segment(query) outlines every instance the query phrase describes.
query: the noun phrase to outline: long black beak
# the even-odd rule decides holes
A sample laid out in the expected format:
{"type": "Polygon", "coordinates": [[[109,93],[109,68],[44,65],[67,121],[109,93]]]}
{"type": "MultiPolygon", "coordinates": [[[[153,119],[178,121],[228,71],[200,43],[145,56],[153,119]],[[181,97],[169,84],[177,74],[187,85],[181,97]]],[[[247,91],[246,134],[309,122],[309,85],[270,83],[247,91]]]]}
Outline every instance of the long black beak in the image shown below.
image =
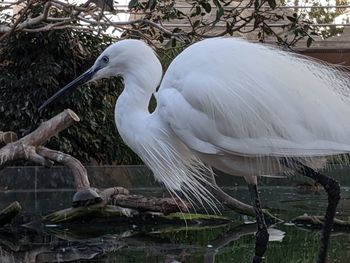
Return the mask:
{"type": "Polygon", "coordinates": [[[93,75],[99,70],[91,68],[85,72],[77,78],[65,86],[57,92],[40,106],[38,110],[39,112],[41,111],[57,99],[63,95],[67,92],[78,86],[79,86],[87,82],[92,79],[93,75]]]}

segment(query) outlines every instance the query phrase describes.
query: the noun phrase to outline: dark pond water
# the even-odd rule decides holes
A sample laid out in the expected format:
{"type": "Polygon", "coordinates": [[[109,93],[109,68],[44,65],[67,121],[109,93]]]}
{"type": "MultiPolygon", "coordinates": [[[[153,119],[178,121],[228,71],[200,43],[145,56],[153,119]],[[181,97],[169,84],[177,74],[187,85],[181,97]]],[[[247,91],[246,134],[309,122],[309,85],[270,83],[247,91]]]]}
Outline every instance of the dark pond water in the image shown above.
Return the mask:
{"type": "MultiPolygon", "coordinates": [[[[73,193],[71,176],[67,170],[59,167],[48,170],[43,168],[34,167],[30,168],[9,168],[0,172],[0,207],[4,207],[14,200],[18,200],[25,210],[16,219],[12,227],[0,231],[0,263],[34,262],[96,262],[100,263],[115,262],[167,262],[171,263],[184,262],[235,262],[242,263],[250,261],[254,247],[254,235],[256,227],[253,223],[253,218],[244,217],[222,208],[222,215],[232,219],[232,223],[212,226],[184,225],[139,225],[135,224],[105,223],[62,225],[42,225],[39,217],[54,211],[69,207],[73,193]]],[[[285,222],[270,227],[269,231],[271,236],[265,262],[270,263],[294,263],[315,262],[318,248],[320,231],[296,227],[290,220],[302,214],[322,215],[326,206],[327,198],[323,192],[301,191],[295,185],[306,180],[300,177],[285,179],[264,179],[260,181],[260,189],[263,205],[285,222]]],[[[162,196],[167,193],[157,185],[144,167],[89,167],[89,174],[92,185],[101,188],[116,186],[125,186],[137,194],[162,196]]],[[[333,232],[328,262],[350,262],[350,231],[343,230],[333,232]]],[[[337,218],[350,219],[350,174],[350,168],[338,168],[327,172],[342,182],[342,197],[338,210],[337,218]]],[[[248,202],[248,192],[244,182],[238,178],[223,177],[218,180],[220,184],[226,192],[243,201],[248,202]]]]}

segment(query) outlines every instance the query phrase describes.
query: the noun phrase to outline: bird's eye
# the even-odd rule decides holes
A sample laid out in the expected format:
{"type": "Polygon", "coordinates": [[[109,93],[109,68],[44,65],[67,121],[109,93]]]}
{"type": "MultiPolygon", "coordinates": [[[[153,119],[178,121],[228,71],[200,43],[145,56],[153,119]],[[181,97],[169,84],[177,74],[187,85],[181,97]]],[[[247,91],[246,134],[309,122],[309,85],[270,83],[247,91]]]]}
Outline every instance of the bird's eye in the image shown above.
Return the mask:
{"type": "Polygon", "coordinates": [[[109,61],[109,57],[108,56],[104,56],[103,55],[102,60],[104,63],[108,63],[109,61]]]}

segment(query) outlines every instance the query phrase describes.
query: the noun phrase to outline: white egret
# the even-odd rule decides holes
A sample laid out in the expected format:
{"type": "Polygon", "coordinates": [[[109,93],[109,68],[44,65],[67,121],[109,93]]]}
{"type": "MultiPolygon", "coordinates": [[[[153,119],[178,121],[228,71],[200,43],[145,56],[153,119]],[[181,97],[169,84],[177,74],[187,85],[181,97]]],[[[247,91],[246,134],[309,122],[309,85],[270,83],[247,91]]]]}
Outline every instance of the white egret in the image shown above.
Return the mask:
{"type": "Polygon", "coordinates": [[[153,172],[156,179],[164,183],[170,191],[183,190],[185,194],[211,203],[209,192],[202,185],[211,166],[230,174],[244,177],[248,184],[256,214],[258,228],[253,262],[261,262],[268,243],[268,234],[257,191],[257,176],[271,175],[294,170],[317,181],[323,185],[329,197],[325,224],[322,235],[318,262],[325,262],[329,239],[336,207],[340,197],[339,183],[315,171],[325,166],[327,157],[350,152],[350,100],[349,73],[339,68],[326,65],[279,49],[234,38],[217,38],[202,41],[192,45],[175,58],[162,79],[162,67],[152,49],[140,40],[123,40],[108,47],[98,58],[90,69],[59,91],[41,106],[41,110],[68,90],[89,81],[116,76],[123,77],[125,88],[117,100],[115,111],[115,119],[118,130],[125,143],[140,156],[153,172]],[[152,94],[156,94],[157,106],[154,112],[150,113],[148,107],[152,94]]]}

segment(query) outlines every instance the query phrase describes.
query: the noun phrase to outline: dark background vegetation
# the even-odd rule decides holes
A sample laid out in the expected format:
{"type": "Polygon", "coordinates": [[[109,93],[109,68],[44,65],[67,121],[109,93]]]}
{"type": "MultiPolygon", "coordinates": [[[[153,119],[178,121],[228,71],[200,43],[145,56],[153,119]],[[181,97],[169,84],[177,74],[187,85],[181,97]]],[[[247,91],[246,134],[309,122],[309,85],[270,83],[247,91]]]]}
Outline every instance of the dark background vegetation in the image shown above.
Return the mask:
{"type": "Polygon", "coordinates": [[[49,97],[92,65],[95,59],[111,40],[107,38],[96,37],[86,33],[80,33],[67,29],[54,31],[35,33],[18,32],[12,35],[8,42],[0,44],[0,131],[12,130],[21,137],[32,131],[43,121],[52,117],[66,108],[74,110],[81,117],[81,122],[60,133],[59,137],[52,138],[46,146],[50,148],[59,150],[72,155],[85,163],[93,161],[100,163],[135,164],[140,162],[139,158],[124,145],[117,133],[114,122],[114,107],[116,99],[122,88],[121,82],[117,79],[107,80],[102,83],[86,85],[65,96],[40,114],[37,111],[38,107],[49,97]]]}

